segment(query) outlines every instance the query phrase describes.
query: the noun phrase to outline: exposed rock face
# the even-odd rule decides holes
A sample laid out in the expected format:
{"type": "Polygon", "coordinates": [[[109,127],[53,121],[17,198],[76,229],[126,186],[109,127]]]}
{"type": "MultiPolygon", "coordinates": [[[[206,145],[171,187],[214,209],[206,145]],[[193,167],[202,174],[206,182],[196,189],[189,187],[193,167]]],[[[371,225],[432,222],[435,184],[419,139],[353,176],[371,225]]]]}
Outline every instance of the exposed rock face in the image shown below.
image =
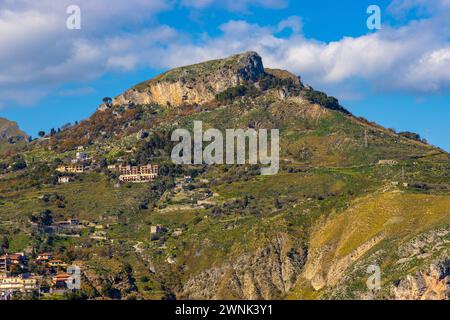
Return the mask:
{"type": "Polygon", "coordinates": [[[24,132],[20,130],[16,122],[10,121],[4,118],[0,118],[0,140],[8,140],[12,139],[17,141],[24,140],[28,139],[28,137],[24,132]]]}
{"type": "Polygon", "coordinates": [[[273,244],[258,250],[253,254],[243,254],[231,263],[219,268],[213,268],[205,271],[186,282],[180,295],[181,298],[196,299],[219,299],[223,298],[234,299],[274,299],[279,298],[286,294],[294,285],[299,274],[306,260],[306,251],[300,248],[293,248],[287,245],[286,237],[280,236],[274,240],[273,244]]]}
{"type": "Polygon", "coordinates": [[[450,260],[444,260],[431,265],[427,270],[415,273],[417,274],[407,276],[396,285],[392,286],[391,291],[393,299],[400,300],[446,300],[450,293],[450,260]]]}
{"type": "Polygon", "coordinates": [[[135,285],[134,280],[130,275],[124,271],[120,271],[116,273],[112,272],[99,274],[98,271],[83,265],[83,281],[85,281],[97,291],[97,293],[105,298],[120,299],[126,299],[130,295],[137,293],[137,289],[135,285]]]}
{"type": "Polygon", "coordinates": [[[186,67],[177,68],[128,90],[114,99],[113,105],[121,105],[130,103],[143,104],[157,103],[161,105],[177,106],[181,104],[199,104],[211,101],[215,98],[215,95],[229,88],[244,83],[251,83],[256,82],[262,78],[265,74],[261,57],[256,52],[248,52],[241,54],[232,56],[222,60],[214,60],[186,67]]]}
{"type": "Polygon", "coordinates": [[[311,284],[315,290],[319,290],[325,287],[331,287],[336,286],[350,266],[383,239],[381,235],[371,239],[363,244],[347,255],[339,258],[335,257],[326,265],[324,265],[324,260],[333,253],[333,246],[324,246],[321,248],[315,250],[311,253],[305,268],[304,277],[312,282],[311,284]]]}

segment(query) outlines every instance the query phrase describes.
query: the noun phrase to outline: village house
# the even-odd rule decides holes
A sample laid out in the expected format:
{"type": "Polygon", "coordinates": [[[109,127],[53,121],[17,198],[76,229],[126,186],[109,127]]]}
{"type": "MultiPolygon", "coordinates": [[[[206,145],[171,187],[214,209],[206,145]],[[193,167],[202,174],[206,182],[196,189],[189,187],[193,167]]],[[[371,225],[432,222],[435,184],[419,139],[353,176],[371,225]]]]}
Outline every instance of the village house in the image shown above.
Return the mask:
{"type": "Polygon", "coordinates": [[[68,172],[69,173],[83,173],[87,171],[87,167],[84,165],[62,165],[57,168],[56,171],[64,173],[68,172]]]}
{"type": "Polygon", "coordinates": [[[62,184],[69,183],[70,181],[70,177],[68,176],[60,176],[62,177],[58,177],[58,183],[62,184]]]}
{"type": "Polygon", "coordinates": [[[56,260],[50,260],[47,264],[48,267],[59,268],[63,268],[67,267],[67,264],[65,263],[61,260],[54,259],[56,260]]]}
{"type": "Polygon", "coordinates": [[[43,232],[50,234],[54,233],[59,234],[64,234],[69,233],[71,234],[79,232],[83,227],[79,222],[77,219],[69,219],[67,220],[55,222],[49,226],[45,226],[43,230],[43,232]]]}
{"type": "Polygon", "coordinates": [[[8,253],[1,256],[0,257],[0,271],[2,272],[6,272],[10,271],[13,266],[17,266],[21,268],[22,268],[26,267],[27,263],[27,259],[24,253],[21,253],[9,254],[8,253]]]}
{"type": "Polygon", "coordinates": [[[150,233],[153,234],[163,233],[167,231],[162,225],[158,224],[158,225],[151,226],[150,229],[150,233]]]}
{"type": "Polygon", "coordinates": [[[52,292],[55,293],[55,290],[64,290],[68,288],[67,285],[71,278],[71,275],[66,273],[58,273],[57,275],[52,278],[52,283],[53,285],[52,292]]]}
{"type": "Polygon", "coordinates": [[[2,255],[4,256],[0,256],[0,272],[1,272],[5,273],[9,271],[10,267],[11,264],[10,259],[7,255],[2,255]]]}
{"type": "Polygon", "coordinates": [[[89,160],[88,154],[85,152],[77,152],[76,154],[76,158],[71,160],[71,163],[74,164],[81,162],[85,162],[85,161],[89,160]]]}
{"type": "Polygon", "coordinates": [[[51,253],[41,253],[37,255],[36,260],[39,263],[46,263],[51,260],[52,260],[53,256],[53,254],[51,253]]]}
{"type": "Polygon", "coordinates": [[[32,276],[24,275],[19,276],[15,277],[0,276],[0,292],[12,291],[29,292],[38,290],[39,288],[38,282],[36,277],[32,276]]]}

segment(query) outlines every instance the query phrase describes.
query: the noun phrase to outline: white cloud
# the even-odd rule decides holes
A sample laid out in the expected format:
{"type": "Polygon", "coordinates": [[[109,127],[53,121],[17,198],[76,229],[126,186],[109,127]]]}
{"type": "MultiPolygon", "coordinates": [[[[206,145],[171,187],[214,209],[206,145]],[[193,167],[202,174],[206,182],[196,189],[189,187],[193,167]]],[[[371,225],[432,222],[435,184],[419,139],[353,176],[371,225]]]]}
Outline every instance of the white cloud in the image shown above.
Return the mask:
{"type": "Polygon", "coordinates": [[[372,89],[387,91],[397,90],[427,93],[445,91],[450,88],[450,68],[448,55],[449,41],[449,33],[440,20],[429,19],[421,21],[414,21],[407,25],[397,29],[385,26],[383,30],[358,37],[345,37],[340,40],[327,43],[305,38],[300,34],[295,33],[288,38],[278,38],[276,35],[281,26],[291,26],[295,31],[299,29],[294,25],[281,22],[276,26],[261,26],[243,21],[231,21],[221,26],[222,35],[214,38],[205,38],[202,44],[171,44],[167,49],[161,66],[172,67],[225,56],[238,52],[253,50],[261,53],[266,66],[286,69],[300,74],[305,81],[320,86],[336,86],[349,81],[367,81],[372,89]]]}
{"type": "MultiPolygon", "coordinates": [[[[222,34],[212,37],[206,34],[194,39],[190,35],[158,23],[155,18],[158,13],[174,6],[175,1],[119,0],[78,0],[82,13],[82,30],[66,30],[66,7],[74,1],[67,0],[0,0],[0,105],[6,106],[8,101],[29,104],[51,92],[56,92],[61,85],[93,80],[107,72],[134,70],[138,68],[169,68],[221,57],[248,50],[254,50],[262,55],[265,65],[290,70],[301,75],[305,82],[327,88],[335,86],[343,88],[346,97],[358,97],[347,82],[366,82],[375,90],[399,90],[417,92],[440,92],[450,89],[450,65],[449,50],[450,26],[447,21],[450,0],[438,0],[431,6],[428,1],[414,0],[410,2],[394,0],[390,8],[394,13],[420,6],[433,13],[431,18],[414,21],[400,28],[385,27],[380,31],[357,37],[345,37],[340,40],[328,43],[306,38],[302,35],[302,20],[294,15],[274,25],[251,24],[242,20],[232,20],[218,27],[222,34]],[[276,35],[287,29],[293,30],[289,38],[282,38],[276,35]],[[123,30],[141,30],[127,33],[123,30]]],[[[199,9],[215,5],[226,6],[229,10],[244,9],[255,5],[274,8],[285,5],[285,2],[258,0],[241,1],[233,7],[230,1],[224,0],[219,3],[206,0],[184,0],[183,5],[199,9]]]]}
{"type": "Polygon", "coordinates": [[[302,30],[303,24],[301,18],[297,16],[292,16],[288,18],[279,22],[278,25],[277,30],[278,32],[282,31],[286,29],[291,29],[294,33],[298,33],[302,30]]]}
{"type": "Polygon", "coordinates": [[[393,0],[388,7],[388,10],[392,13],[397,16],[401,16],[405,15],[408,11],[413,9],[417,9],[419,13],[424,14],[440,14],[445,12],[442,12],[450,9],[450,0],[432,0],[434,1],[426,0],[393,0]]]}
{"type": "Polygon", "coordinates": [[[162,36],[167,35],[167,30],[152,21],[156,14],[171,7],[171,1],[157,0],[99,0],[95,1],[85,0],[75,1],[81,7],[81,30],[67,30],[66,25],[67,14],[65,9],[74,2],[70,0],[0,0],[0,71],[0,99],[3,100],[2,105],[7,106],[9,100],[22,104],[31,104],[64,83],[92,80],[108,70],[129,70],[136,67],[137,63],[132,52],[128,52],[132,46],[136,47],[137,43],[133,36],[123,32],[123,29],[132,27],[141,29],[143,24],[153,26],[153,36],[148,29],[143,30],[145,40],[158,42],[162,36]],[[128,37],[132,39],[130,45],[126,46],[128,37]]]}
{"type": "Polygon", "coordinates": [[[231,11],[244,12],[248,11],[249,7],[254,6],[273,9],[278,9],[285,8],[288,4],[288,0],[181,0],[181,6],[197,9],[202,9],[213,6],[219,7],[223,7],[231,11]]]}

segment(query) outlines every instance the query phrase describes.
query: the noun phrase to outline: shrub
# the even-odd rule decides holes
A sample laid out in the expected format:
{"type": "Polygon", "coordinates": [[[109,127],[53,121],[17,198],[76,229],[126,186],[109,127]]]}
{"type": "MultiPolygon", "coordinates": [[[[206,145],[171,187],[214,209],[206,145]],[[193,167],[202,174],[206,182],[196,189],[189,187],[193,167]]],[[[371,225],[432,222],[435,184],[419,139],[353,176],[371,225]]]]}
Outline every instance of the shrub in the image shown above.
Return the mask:
{"type": "Polygon", "coordinates": [[[349,111],[344,108],[340,105],[338,100],[334,97],[328,95],[320,91],[312,90],[307,90],[309,91],[305,91],[304,96],[307,100],[313,103],[319,104],[320,105],[331,110],[334,110],[342,112],[350,115],[349,111]]]}
{"type": "Polygon", "coordinates": [[[230,102],[234,100],[235,98],[245,96],[249,96],[254,97],[258,95],[259,94],[259,90],[252,84],[244,84],[246,85],[241,85],[234,87],[229,88],[222,92],[216,95],[216,99],[220,102],[230,102]]]}

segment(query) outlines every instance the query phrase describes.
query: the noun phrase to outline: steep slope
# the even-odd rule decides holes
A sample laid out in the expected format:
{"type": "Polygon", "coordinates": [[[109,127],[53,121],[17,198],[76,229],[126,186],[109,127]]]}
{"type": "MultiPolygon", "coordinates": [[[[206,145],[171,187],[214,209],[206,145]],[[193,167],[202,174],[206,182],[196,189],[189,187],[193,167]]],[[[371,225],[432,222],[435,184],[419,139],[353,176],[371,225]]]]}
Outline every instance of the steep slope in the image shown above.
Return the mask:
{"type": "Polygon", "coordinates": [[[162,299],[167,298],[204,299],[219,298],[242,299],[299,298],[421,298],[444,297],[447,288],[450,211],[450,159],[447,153],[423,142],[413,135],[399,134],[351,114],[334,98],[303,84],[299,77],[287,71],[264,68],[261,58],[253,51],[224,59],[178,68],[138,85],[115,98],[111,106],[104,105],[88,119],[48,138],[33,142],[18,153],[4,157],[0,162],[4,172],[0,177],[0,234],[8,237],[11,250],[33,249],[58,251],[63,259],[84,266],[87,279],[83,294],[93,297],[162,299]],[[249,165],[176,166],[169,159],[174,143],[170,139],[171,132],[179,127],[192,130],[193,120],[202,120],[204,129],[253,128],[280,129],[280,172],[272,176],[261,176],[259,166],[249,165]],[[117,163],[141,164],[154,163],[160,164],[160,177],[150,184],[120,184],[115,173],[107,170],[106,165],[117,163]],[[37,233],[31,222],[41,221],[49,212],[54,220],[77,217],[91,226],[74,238],[37,233]],[[70,184],[57,184],[57,166],[74,158],[79,146],[99,165],[87,173],[73,175],[70,184]],[[366,289],[367,266],[377,264],[382,270],[382,289],[374,292],[366,289]],[[158,224],[167,227],[167,232],[152,235],[149,227],[158,224]],[[93,238],[99,229],[104,233],[104,241],[93,238]],[[19,161],[26,162],[27,166],[9,170],[19,161]],[[193,182],[186,181],[185,176],[192,176],[193,182]]]}

